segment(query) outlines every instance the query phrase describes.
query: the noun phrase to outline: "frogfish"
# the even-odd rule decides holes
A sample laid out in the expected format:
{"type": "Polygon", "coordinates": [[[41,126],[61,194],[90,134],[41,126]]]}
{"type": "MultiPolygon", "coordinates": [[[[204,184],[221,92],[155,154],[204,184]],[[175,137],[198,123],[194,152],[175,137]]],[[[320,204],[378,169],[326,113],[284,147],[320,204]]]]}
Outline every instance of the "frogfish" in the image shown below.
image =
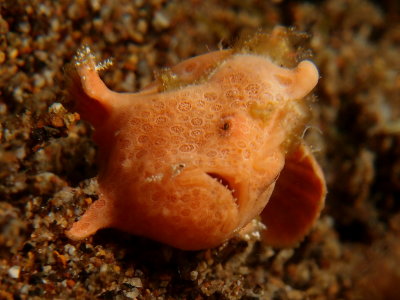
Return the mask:
{"type": "Polygon", "coordinates": [[[302,139],[302,134],[310,120],[309,95],[317,83],[319,76],[316,66],[309,60],[297,61],[290,43],[290,34],[287,30],[277,29],[268,34],[261,34],[236,48],[215,51],[191,58],[159,73],[154,82],[137,93],[117,93],[107,88],[97,72],[103,67],[97,63],[88,46],[79,50],[67,72],[69,83],[68,91],[80,116],[94,127],[93,139],[98,146],[98,198],[65,234],[72,240],[82,240],[102,228],[112,227],[135,235],[143,236],[185,250],[198,250],[218,246],[246,229],[256,217],[266,225],[261,234],[267,244],[278,247],[289,247],[298,244],[310,230],[319,216],[324,204],[326,187],[323,173],[312,152],[302,139]]]}

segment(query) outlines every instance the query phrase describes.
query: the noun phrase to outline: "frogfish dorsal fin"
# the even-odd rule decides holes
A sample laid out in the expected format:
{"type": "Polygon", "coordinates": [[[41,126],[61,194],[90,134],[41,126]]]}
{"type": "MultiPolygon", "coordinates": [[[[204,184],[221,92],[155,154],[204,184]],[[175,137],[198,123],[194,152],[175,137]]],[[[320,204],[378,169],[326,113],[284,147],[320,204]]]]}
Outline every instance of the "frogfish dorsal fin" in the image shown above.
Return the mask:
{"type": "Polygon", "coordinates": [[[276,184],[275,189],[267,205],[261,214],[262,221],[266,225],[267,229],[263,232],[263,239],[268,245],[279,247],[288,247],[293,246],[300,242],[309,231],[317,219],[323,207],[326,193],[326,186],[324,176],[320,167],[309,149],[306,145],[302,144],[286,157],[285,165],[276,184]]]}

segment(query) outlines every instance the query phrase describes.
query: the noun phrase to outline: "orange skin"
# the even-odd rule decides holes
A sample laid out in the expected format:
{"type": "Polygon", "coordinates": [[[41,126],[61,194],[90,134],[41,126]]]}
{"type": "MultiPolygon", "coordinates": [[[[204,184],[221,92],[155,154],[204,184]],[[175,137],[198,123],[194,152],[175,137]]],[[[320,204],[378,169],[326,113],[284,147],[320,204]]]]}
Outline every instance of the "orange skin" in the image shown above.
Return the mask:
{"type": "Polygon", "coordinates": [[[86,47],[78,53],[71,77],[70,92],[82,117],[95,127],[94,139],[99,147],[99,198],[67,232],[69,238],[79,240],[94,234],[99,228],[112,227],[137,235],[145,236],[184,250],[197,250],[217,246],[235,235],[260,213],[267,226],[265,238],[271,245],[290,246],[302,239],[317,218],[322,207],[325,194],[325,184],[321,170],[308,150],[300,142],[290,151],[287,145],[289,136],[303,124],[307,109],[302,100],[318,82],[318,71],[310,61],[303,61],[294,70],[277,66],[268,57],[248,54],[235,54],[229,50],[213,52],[184,61],[171,69],[170,77],[182,86],[168,89],[168,84],[159,79],[139,93],[115,93],[107,88],[98,75],[93,57],[86,47]],[[285,164],[285,156],[292,166],[299,164],[305,171],[300,171],[296,176],[306,175],[299,181],[307,187],[308,182],[315,182],[299,199],[295,195],[284,203],[292,220],[286,218],[284,210],[280,210],[279,200],[285,193],[281,191],[271,207],[276,216],[262,213],[268,209],[268,202],[275,187],[282,179],[277,180],[285,164]],[[295,211],[302,211],[302,205],[306,208],[297,221],[295,211]],[[294,206],[289,206],[292,198],[294,206]]]}

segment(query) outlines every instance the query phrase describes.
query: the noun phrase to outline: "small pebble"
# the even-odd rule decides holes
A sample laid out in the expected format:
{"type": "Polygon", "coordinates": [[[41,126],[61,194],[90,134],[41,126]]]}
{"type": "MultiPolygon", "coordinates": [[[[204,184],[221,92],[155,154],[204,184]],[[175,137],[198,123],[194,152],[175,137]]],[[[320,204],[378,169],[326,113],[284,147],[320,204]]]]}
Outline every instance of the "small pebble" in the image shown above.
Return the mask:
{"type": "Polygon", "coordinates": [[[0,51],[0,64],[2,64],[5,60],[5,53],[2,51],[0,51]]]}
{"type": "Polygon", "coordinates": [[[14,49],[10,49],[8,54],[9,54],[10,59],[15,59],[18,55],[19,54],[17,49],[13,48],[14,49]]]}
{"type": "Polygon", "coordinates": [[[169,27],[170,23],[170,20],[161,12],[157,12],[154,17],[153,24],[156,29],[161,30],[166,28],[169,27]]]}
{"type": "Polygon", "coordinates": [[[15,266],[11,267],[8,271],[8,273],[11,278],[18,279],[20,275],[20,266],[15,266]]]}
{"type": "Polygon", "coordinates": [[[133,278],[132,278],[125,280],[125,283],[130,285],[136,287],[140,288],[144,286],[143,285],[140,278],[136,277],[135,277],[133,278]]]}
{"type": "Polygon", "coordinates": [[[198,277],[198,272],[196,271],[192,271],[191,273],[190,271],[190,276],[192,281],[196,280],[198,277]]]}
{"type": "Polygon", "coordinates": [[[133,299],[139,296],[140,294],[139,290],[135,288],[131,291],[127,292],[125,292],[125,296],[128,298],[133,299]]]}

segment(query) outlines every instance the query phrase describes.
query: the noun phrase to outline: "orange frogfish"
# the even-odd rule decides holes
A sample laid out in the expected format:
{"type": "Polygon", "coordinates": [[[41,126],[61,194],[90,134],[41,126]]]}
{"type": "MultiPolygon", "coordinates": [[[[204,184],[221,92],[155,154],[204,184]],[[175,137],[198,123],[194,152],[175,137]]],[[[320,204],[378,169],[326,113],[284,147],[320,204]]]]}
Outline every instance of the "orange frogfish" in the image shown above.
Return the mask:
{"type": "Polygon", "coordinates": [[[309,107],[305,98],[316,85],[319,77],[317,69],[311,61],[304,60],[296,64],[294,51],[290,46],[290,33],[280,28],[269,34],[260,35],[236,49],[215,51],[186,60],[161,73],[155,81],[138,93],[119,93],[109,90],[97,74],[102,65],[97,65],[88,47],[79,50],[69,71],[69,90],[80,116],[94,126],[94,141],[98,144],[99,183],[99,199],[92,204],[81,218],[65,234],[74,241],[86,238],[102,228],[111,227],[136,235],[144,236],[184,250],[196,250],[218,246],[238,233],[255,218],[260,218],[266,227],[262,235],[267,244],[281,247],[292,246],[302,240],[318,217],[323,206],[326,192],[324,177],[321,169],[301,137],[309,117],[309,107]]]}

